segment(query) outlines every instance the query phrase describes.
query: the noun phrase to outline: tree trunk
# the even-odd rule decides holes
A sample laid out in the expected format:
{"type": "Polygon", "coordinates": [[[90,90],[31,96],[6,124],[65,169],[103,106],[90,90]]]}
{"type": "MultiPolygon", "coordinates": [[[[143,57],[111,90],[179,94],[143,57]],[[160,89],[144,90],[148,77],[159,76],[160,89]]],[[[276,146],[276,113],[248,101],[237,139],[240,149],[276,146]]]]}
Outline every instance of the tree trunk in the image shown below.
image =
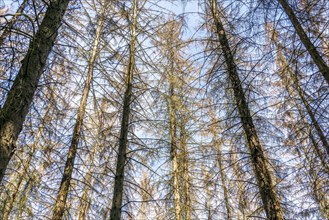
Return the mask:
{"type": "Polygon", "coordinates": [[[103,28],[104,20],[104,16],[108,1],[105,1],[105,3],[101,10],[101,14],[98,21],[97,26],[96,35],[93,44],[92,52],[90,58],[88,62],[88,69],[87,76],[84,87],[82,96],[80,102],[79,108],[77,113],[77,117],[73,132],[71,143],[69,148],[68,155],[65,166],[59,190],[55,204],[53,213],[52,220],[59,220],[63,217],[65,209],[66,201],[69,190],[71,180],[74,167],[74,163],[80,138],[81,131],[87,103],[88,96],[90,89],[93,75],[93,71],[96,59],[98,55],[99,45],[100,40],[103,28]]]}
{"type": "Polygon", "coordinates": [[[221,131],[218,129],[219,125],[218,127],[219,122],[217,120],[215,116],[215,112],[211,109],[208,114],[209,114],[211,124],[210,129],[210,131],[213,137],[213,142],[214,146],[213,146],[217,152],[217,163],[219,170],[221,181],[221,185],[223,189],[225,207],[226,209],[226,218],[224,219],[231,220],[232,220],[232,214],[230,206],[228,186],[226,180],[226,176],[224,171],[222,149],[222,143],[217,134],[221,131]]]}
{"type": "Polygon", "coordinates": [[[216,27],[217,35],[222,49],[230,81],[232,84],[234,95],[241,121],[250,155],[252,164],[263,205],[266,215],[269,220],[283,220],[284,218],[279,198],[276,193],[272,175],[268,167],[268,162],[266,158],[265,153],[257,134],[244,93],[231,49],[223,25],[220,20],[218,8],[215,0],[209,0],[212,14],[216,27]]]}
{"type": "Polygon", "coordinates": [[[221,142],[217,142],[216,144],[218,157],[217,160],[220,173],[222,188],[223,186],[224,197],[226,212],[227,216],[226,217],[227,220],[232,220],[232,216],[229,199],[229,192],[227,186],[226,180],[226,176],[224,172],[224,169],[222,159],[222,144],[221,142]]]}
{"type": "Polygon", "coordinates": [[[189,164],[189,154],[187,146],[187,135],[185,125],[186,127],[186,118],[185,116],[181,116],[180,129],[180,143],[182,151],[182,172],[184,187],[184,205],[185,219],[187,220],[191,220],[191,198],[190,185],[189,164]]]}
{"type": "Polygon", "coordinates": [[[22,65],[14,82],[7,96],[7,98],[0,112],[0,182],[2,181],[8,164],[16,148],[16,142],[23,125],[35,92],[37,88],[39,80],[45,66],[49,54],[55,41],[57,34],[57,32],[69,2],[69,0],[56,0],[49,5],[44,18],[36,34],[30,44],[28,52],[22,62],[22,65]]]}
{"type": "Polygon", "coordinates": [[[124,185],[124,176],[126,159],[126,155],[128,143],[129,118],[131,109],[130,107],[132,95],[132,89],[133,77],[135,65],[135,51],[137,35],[136,31],[137,25],[137,13],[138,5],[137,7],[138,0],[134,0],[133,5],[133,17],[131,29],[131,37],[129,51],[129,61],[127,73],[126,78],[126,90],[124,96],[123,110],[122,115],[120,135],[119,142],[119,148],[118,152],[116,168],[115,177],[114,188],[110,218],[112,220],[121,220],[121,215],[124,185]]]}
{"type": "MultiPolygon", "coordinates": [[[[279,64],[283,71],[285,70],[289,73],[288,77],[283,74],[279,74],[279,76],[284,82],[286,78],[287,79],[292,79],[293,83],[289,85],[285,85],[288,92],[292,97],[294,93],[295,94],[298,95],[302,102],[305,109],[306,109],[307,113],[311,120],[312,124],[314,127],[319,137],[322,144],[328,155],[329,155],[329,144],[327,139],[320,125],[316,119],[314,112],[313,112],[307,99],[307,95],[300,85],[299,80],[297,76],[297,72],[292,70],[290,66],[289,65],[287,60],[282,52],[282,46],[275,40],[277,39],[273,39],[273,42],[277,49],[277,56],[279,60],[279,64]]],[[[317,144],[314,145],[316,151],[322,162],[325,161],[322,154],[317,144]]],[[[294,100],[300,114],[304,116],[303,112],[301,108],[295,99],[294,100]]],[[[305,123],[307,124],[306,120],[305,123]]],[[[312,138],[314,138],[313,135],[312,138]]]]}
{"type": "Polygon", "coordinates": [[[308,176],[313,193],[314,198],[315,200],[318,204],[320,212],[324,219],[329,219],[329,204],[328,195],[324,190],[326,187],[324,182],[327,182],[327,179],[321,180],[321,177],[317,176],[317,174],[315,170],[311,159],[309,158],[307,149],[303,148],[304,153],[306,160],[309,164],[310,165],[309,167],[305,167],[308,172],[308,176]]]}
{"type": "Polygon", "coordinates": [[[294,78],[294,84],[305,108],[306,108],[307,112],[316,131],[318,136],[319,136],[320,140],[328,155],[329,157],[329,144],[326,137],[319,124],[315,117],[315,115],[308,102],[306,98],[306,94],[305,91],[303,91],[299,84],[296,74],[291,73],[293,78],[294,78]]]}
{"type": "MultiPolygon", "coordinates": [[[[91,205],[90,190],[91,186],[93,186],[93,172],[95,168],[94,169],[93,164],[95,161],[95,157],[98,149],[102,146],[103,146],[105,138],[103,133],[104,125],[104,118],[103,113],[105,110],[105,101],[103,98],[101,106],[99,111],[97,104],[96,99],[94,99],[94,108],[97,113],[97,118],[99,119],[99,123],[96,124],[97,128],[97,134],[96,138],[97,138],[96,142],[92,147],[92,148],[89,159],[88,159],[91,163],[91,167],[86,174],[85,180],[84,183],[84,188],[83,192],[82,197],[80,200],[78,219],[81,220],[85,220],[91,205]]],[[[113,125],[113,124],[108,127],[107,131],[111,132],[113,125]]]]}
{"type": "Polygon", "coordinates": [[[303,28],[295,14],[293,10],[290,6],[286,0],[278,0],[278,1],[281,5],[295,29],[296,33],[297,33],[301,41],[310,55],[313,60],[313,62],[318,66],[319,70],[325,79],[328,85],[329,85],[329,67],[326,63],[309,38],[303,28]]]}
{"type": "Polygon", "coordinates": [[[83,193],[80,204],[79,208],[79,212],[78,219],[81,220],[85,220],[86,218],[86,216],[90,207],[91,202],[91,198],[88,197],[89,191],[89,185],[91,184],[92,180],[92,173],[90,170],[86,175],[86,185],[84,190],[83,193]]]}
{"type": "Polygon", "coordinates": [[[172,168],[173,188],[174,203],[175,217],[176,220],[181,220],[181,211],[182,213],[181,200],[179,182],[179,173],[178,156],[177,133],[177,129],[176,106],[176,102],[174,83],[174,75],[173,62],[174,55],[173,57],[173,53],[171,50],[171,56],[170,63],[171,61],[170,80],[169,90],[168,105],[169,120],[170,142],[170,155],[172,168]]]}
{"type": "Polygon", "coordinates": [[[238,216],[238,220],[247,220],[247,213],[248,207],[247,209],[248,202],[246,198],[246,193],[244,184],[243,184],[246,179],[246,177],[242,171],[241,173],[241,167],[240,167],[236,152],[233,152],[233,148],[231,151],[232,161],[230,165],[233,167],[233,172],[237,179],[237,183],[238,203],[238,211],[237,209],[238,216]]]}

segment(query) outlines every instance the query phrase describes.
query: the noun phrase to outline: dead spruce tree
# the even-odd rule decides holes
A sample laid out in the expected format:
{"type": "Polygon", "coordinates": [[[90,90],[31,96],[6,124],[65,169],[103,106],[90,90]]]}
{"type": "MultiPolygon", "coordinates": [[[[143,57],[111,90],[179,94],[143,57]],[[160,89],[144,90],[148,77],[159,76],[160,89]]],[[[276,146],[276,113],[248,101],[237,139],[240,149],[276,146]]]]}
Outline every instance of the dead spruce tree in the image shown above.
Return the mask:
{"type": "Polygon", "coordinates": [[[316,65],[328,84],[329,84],[329,67],[328,65],[323,58],[316,47],[312,42],[305,31],[297,17],[294,11],[287,1],[288,0],[278,0],[279,3],[288,17],[300,39],[303,44],[310,55],[313,61],[316,65]]]}
{"type": "Polygon", "coordinates": [[[283,211],[281,207],[280,200],[276,192],[272,174],[269,169],[269,166],[265,151],[260,141],[255,127],[253,121],[241,82],[239,77],[238,70],[234,57],[234,53],[230,46],[225,29],[220,17],[220,12],[216,0],[209,0],[209,5],[212,18],[215,26],[215,31],[223,54],[229,80],[232,86],[235,101],[241,121],[250,155],[250,157],[257,183],[260,195],[267,218],[271,220],[283,220],[284,218],[283,211]]]}
{"type": "Polygon", "coordinates": [[[110,217],[111,220],[120,220],[121,218],[123,194],[124,190],[124,184],[125,168],[127,157],[128,138],[129,126],[129,121],[131,109],[132,94],[133,80],[135,69],[135,55],[137,36],[137,28],[138,6],[139,0],[134,0],[132,3],[133,10],[132,14],[130,30],[129,55],[128,65],[126,74],[125,79],[125,84],[126,88],[123,99],[123,105],[121,123],[120,127],[119,146],[116,165],[113,196],[111,212],[110,217]]]}
{"type": "Polygon", "coordinates": [[[7,98],[0,112],[0,181],[2,181],[8,164],[16,148],[16,142],[20,133],[34,95],[38,85],[39,80],[43,72],[49,54],[54,44],[57,35],[58,29],[61,25],[64,14],[68,6],[69,0],[55,0],[50,2],[42,22],[37,32],[30,43],[28,51],[25,57],[22,61],[21,67],[16,77],[12,86],[7,95],[7,98]]]}
{"type": "Polygon", "coordinates": [[[104,22],[105,12],[110,1],[106,0],[105,1],[102,6],[99,18],[97,24],[96,32],[92,47],[91,53],[88,62],[88,69],[82,96],[80,100],[80,104],[78,109],[76,121],[74,127],[73,134],[68,153],[67,159],[65,164],[64,171],[58,193],[56,201],[54,208],[52,219],[55,220],[61,220],[64,214],[67,196],[69,192],[70,184],[74,167],[74,163],[80,138],[81,136],[81,131],[83,126],[83,122],[87,104],[87,101],[93,77],[93,73],[96,60],[99,54],[99,48],[104,22]]]}

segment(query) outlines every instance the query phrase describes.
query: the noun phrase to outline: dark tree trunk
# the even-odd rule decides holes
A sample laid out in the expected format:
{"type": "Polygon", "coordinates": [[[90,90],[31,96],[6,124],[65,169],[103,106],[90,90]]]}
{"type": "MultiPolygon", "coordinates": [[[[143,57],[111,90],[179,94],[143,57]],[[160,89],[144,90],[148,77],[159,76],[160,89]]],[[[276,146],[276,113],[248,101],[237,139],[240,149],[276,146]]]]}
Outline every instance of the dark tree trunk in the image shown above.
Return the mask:
{"type": "Polygon", "coordinates": [[[96,34],[93,44],[91,55],[89,61],[87,76],[84,87],[82,96],[81,98],[76,121],[71,142],[68,153],[68,155],[63,174],[53,213],[52,220],[58,220],[62,219],[64,214],[67,196],[69,192],[69,189],[73,171],[74,167],[74,163],[81,134],[85,112],[88,96],[90,89],[93,75],[93,71],[96,59],[98,55],[99,42],[100,40],[104,22],[104,15],[108,1],[107,0],[104,6],[103,6],[99,20],[98,19],[96,34]]]}
{"type": "Polygon", "coordinates": [[[284,219],[280,201],[276,193],[271,172],[270,172],[264,150],[261,144],[254,125],[247,101],[246,100],[238,73],[233,54],[230,47],[223,25],[220,19],[217,5],[215,0],[209,0],[212,14],[216,27],[217,35],[221,46],[225,61],[229,78],[233,88],[234,96],[240,118],[249,150],[253,167],[264,209],[268,220],[282,220],[284,219]]]}
{"type": "Polygon", "coordinates": [[[329,84],[329,67],[324,60],[305,32],[297,17],[292,9],[286,0],[278,0],[289,19],[293,25],[301,41],[312,58],[314,63],[315,63],[324,77],[327,82],[328,86],[329,84]]]}
{"type": "Polygon", "coordinates": [[[45,66],[46,61],[56,39],[59,26],[60,26],[65,12],[68,6],[69,0],[56,0],[49,5],[44,18],[36,34],[30,44],[28,52],[22,62],[22,65],[14,82],[8,94],[3,107],[0,112],[0,182],[1,182],[5,173],[8,164],[15,150],[17,139],[20,133],[34,95],[38,85],[39,80],[45,66]]]}
{"type": "Polygon", "coordinates": [[[119,141],[119,146],[117,160],[115,176],[114,188],[110,218],[112,220],[121,220],[123,194],[124,188],[124,177],[125,171],[126,155],[128,144],[129,119],[131,107],[130,109],[132,94],[132,85],[135,63],[135,48],[137,33],[136,34],[137,18],[137,1],[139,0],[134,0],[133,5],[133,19],[131,29],[131,36],[129,52],[129,61],[127,73],[126,78],[126,90],[124,96],[122,118],[121,123],[121,127],[119,141]]]}

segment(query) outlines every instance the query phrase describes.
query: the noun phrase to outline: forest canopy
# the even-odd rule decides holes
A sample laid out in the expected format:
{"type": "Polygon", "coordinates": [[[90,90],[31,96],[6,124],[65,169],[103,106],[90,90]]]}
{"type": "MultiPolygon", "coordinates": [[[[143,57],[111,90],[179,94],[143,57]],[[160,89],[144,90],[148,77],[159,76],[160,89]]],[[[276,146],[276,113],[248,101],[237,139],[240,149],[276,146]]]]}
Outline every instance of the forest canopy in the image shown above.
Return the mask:
{"type": "Polygon", "coordinates": [[[168,220],[227,219],[248,220],[329,219],[329,1],[325,0],[48,0],[0,0],[0,219],[53,219],[168,220]]]}

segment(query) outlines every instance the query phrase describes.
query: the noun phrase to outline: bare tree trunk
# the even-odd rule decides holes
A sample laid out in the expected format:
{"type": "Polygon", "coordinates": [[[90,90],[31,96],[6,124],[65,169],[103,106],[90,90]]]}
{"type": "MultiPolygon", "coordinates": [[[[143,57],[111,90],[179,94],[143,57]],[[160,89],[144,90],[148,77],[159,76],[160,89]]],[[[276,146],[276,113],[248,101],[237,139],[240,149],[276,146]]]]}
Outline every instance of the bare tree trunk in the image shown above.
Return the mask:
{"type": "Polygon", "coordinates": [[[131,35],[129,53],[129,61],[127,73],[126,78],[126,90],[124,96],[123,110],[122,115],[120,135],[119,142],[119,148],[118,152],[116,168],[115,177],[114,188],[110,218],[112,220],[120,220],[121,216],[122,205],[124,186],[124,176],[126,159],[126,155],[128,143],[129,118],[131,109],[130,107],[132,95],[133,76],[134,72],[135,64],[135,54],[137,34],[136,30],[137,26],[137,20],[138,0],[133,0],[133,16],[131,30],[131,35]]]}
{"type": "Polygon", "coordinates": [[[177,134],[177,130],[176,105],[174,81],[174,75],[173,62],[174,55],[173,57],[173,53],[171,50],[171,56],[170,63],[171,61],[170,80],[169,91],[168,104],[169,120],[170,142],[170,155],[172,168],[173,188],[174,203],[175,217],[176,220],[180,220],[181,218],[182,207],[181,206],[181,200],[179,182],[179,169],[178,160],[179,162],[178,155],[177,134]]]}
{"type": "Polygon", "coordinates": [[[229,199],[229,192],[227,186],[226,180],[226,176],[224,172],[224,169],[222,159],[222,143],[220,142],[215,144],[217,145],[217,151],[218,156],[217,160],[220,173],[222,188],[223,186],[224,197],[226,212],[227,216],[226,219],[228,220],[232,220],[232,216],[229,199]]]}
{"type": "MultiPolygon", "coordinates": [[[[278,43],[276,39],[272,39],[272,43],[273,42],[277,49],[278,58],[280,62],[279,65],[281,66],[282,70],[286,70],[289,74],[289,76],[288,77],[283,74],[279,74],[280,78],[284,81],[288,78],[292,79],[293,83],[289,85],[285,85],[289,94],[292,95],[297,93],[301,100],[305,109],[306,109],[307,113],[311,120],[312,124],[314,127],[319,137],[322,144],[328,155],[329,155],[329,144],[327,139],[320,125],[317,120],[313,111],[311,108],[309,103],[307,99],[307,95],[300,85],[299,80],[297,76],[297,72],[292,69],[289,65],[287,60],[282,52],[282,46],[278,43]]],[[[322,161],[325,161],[322,154],[319,149],[318,144],[314,144],[315,149],[322,161]]],[[[294,100],[300,114],[303,115],[303,112],[298,104],[294,98],[294,100]]],[[[276,37],[278,35],[272,27],[269,28],[273,29],[269,31],[274,31],[276,37]]],[[[313,135],[312,138],[314,138],[313,135]]]]}
{"type": "Polygon", "coordinates": [[[13,27],[20,16],[23,12],[28,2],[28,0],[24,0],[21,4],[12,18],[5,26],[3,31],[1,35],[0,36],[0,46],[2,46],[5,39],[10,33],[13,27]]]}
{"type": "Polygon", "coordinates": [[[71,143],[69,148],[68,155],[65,166],[59,190],[55,204],[53,213],[52,220],[59,220],[63,217],[65,209],[66,201],[69,190],[71,180],[74,167],[74,163],[81,134],[81,128],[82,130],[84,116],[87,103],[88,95],[90,90],[93,74],[94,65],[98,55],[99,44],[104,23],[104,16],[107,6],[108,1],[106,1],[102,8],[100,17],[98,21],[97,26],[96,35],[93,44],[92,52],[88,64],[88,69],[87,76],[84,87],[82,96],[80,102],[79,108],[77,113],[77,117],[73,132],[71,143]]]}
{"type": "Polygon", "coordinates": [[[309,164],[310,165],[309,167],[305,167],[308,172],[308,176],[313,193],[315,201],[317,202],[319,206],[320,212],[324,219],[329,219],[329,198],[327,194],[323,189],[325,189],[325,185],[324,185],[327,180],[326,179],[322,180],[320,178],[316,173],[314,169],[312,161],[309,157],[308,155],[308,151],[304,148],[303,149],[306,160],[309,164]]]}
{"type": "Polygon", "coordinates": [[[190,184],[189,165],[189,154],[187,146],[187,135],[185,125],[186,127],[186,116],[181,116],[180,129],[180,143],[182,151],[182,172],[184,187],[183,186],[184,192],[184,205],[185,219],[187,220],[191,220],[191,199],[190,184]]]}
{"type": "Polygon", "coordinates": [[[35,92],[37,88],[40,77],[46,64],[46,61],[57,36],[58,29],[61,24],[62,19],[70,0],[55,0],[49,5],[44,18],[36,34],[30,44],[28,52],[22,62],[22,65],[14,82],[7,96],[7,98],[0,112],[0,182],[2,181],[8,164],[16,148],[16,143],[19,133],[20,133],[35,92]]]}
{"type": "Polygon", "coordinates": [[[303,28],[293,10],[290,6],[286,0],[278,0],[294,27],[301,41],[312,58],[314,63],[315,63],[324,77],[327,83],[328,85],[329,83],[329,67],[324,60],[305,32],[303,28]]]}
{"type": "Polygon", "coordinates": [[[306,108],[308,114],[311,120],[312,124],[317,132],[318,135],[322,143],[322,144],[326,151],[329,157],[329,144],[326,137],[319,124],[315,117],[315,115],[308,102],[306,98],[306,96],[305,91],[303,91],[299,84],[299,82],[296,75],[291,72],[291,76],[293,77],[294,84],[301,99],[305,108],[306,108]]]}
{"type": "Polygon", "coordinates": [[[217,152],[217,163],[219,170],[221,181],[221,185],[223,189],[224,199],[226,211],[226,218],[224,219],[231,220],[232,220],[232,214],[230,206],[229,195],[228,187],[224,170],[223,162],[222,147],[222,141],[219,139],[217,134],[220,132],[217,120],[215,116],[215,112],[211,109],[208,114],[209,114],[211,124],[210,129],[210,131],[213,137],[213,141],[214,147],[217,152]]]}
{"type": "Polygon", "coordinates": [[[238,216],[238,220],[247,220],[247,212],[246,214],[247,209],[247,205],[248,201],[246,201],[246,193],[242,181],[245,181],[245,175],[241,172],[241,168],[237,159],[237,155],[236,153],[231,151],[232,159],[233,172],[237,179],[237,183],[238,199],[238,211],[237,209],[238,216]]]}
{"type": "Polygon", "coordinates": [[[81,220],[85,220],[89,209],[90,208],[91,198],[88,197],[89,191],[89,185],[91,184],[92,178],[92,173],[91,171],[86,174],[86,185],[84,190],[83,193],[80,204],[79,209],[79,214],[78,219],[81,220]]]}
{"type": "Polygon", "coordinates": [[[209,0],[212,14],[216,27],[219,42],[220,42],[226,65],[230,81],[232,83],[234,95],[241,121],[251,158],[252,163],[264,209],[269,220],[283,220],[284,218],[283,213],[278,195],[276,193],[272,175],[268,167],[268,162],[266,158],[265,153],[257,134],[244,93],[231,49],[222,23],[220,19],[216,1],[214,0],[209,0]]]}

